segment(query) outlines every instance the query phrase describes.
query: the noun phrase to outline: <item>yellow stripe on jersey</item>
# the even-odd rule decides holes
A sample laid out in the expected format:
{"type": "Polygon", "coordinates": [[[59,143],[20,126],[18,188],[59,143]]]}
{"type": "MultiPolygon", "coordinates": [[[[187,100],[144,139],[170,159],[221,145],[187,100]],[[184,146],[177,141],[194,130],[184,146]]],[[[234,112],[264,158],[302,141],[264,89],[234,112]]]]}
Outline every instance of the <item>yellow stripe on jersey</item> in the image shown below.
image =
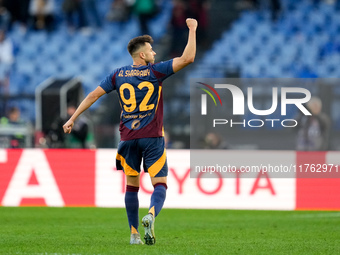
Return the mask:
{"type": "Polygon", "coordinates": [[[155,177],[158,173],[163,167],[166,161],[166,149],[164,149],[163,155],[151,166],[148,168],[148,172],[150,176],[151,177],[155,177]]]}
{"type": "Polygon", "coordinates": [[[162,89],[161,85],[160,87],[159,85],[159,90],[157,103],[155,112],[157,112],[158,107],[161,93],[162,89]]]}
{"type": "Polygon", "coordinates": [[[124,170],[124,173],[128,176],[138,176],[139,174],[138,172],[128,165],[124,157],[121,155],[117,153],[116,159],[120,161],[122,166],[124,170]]]}

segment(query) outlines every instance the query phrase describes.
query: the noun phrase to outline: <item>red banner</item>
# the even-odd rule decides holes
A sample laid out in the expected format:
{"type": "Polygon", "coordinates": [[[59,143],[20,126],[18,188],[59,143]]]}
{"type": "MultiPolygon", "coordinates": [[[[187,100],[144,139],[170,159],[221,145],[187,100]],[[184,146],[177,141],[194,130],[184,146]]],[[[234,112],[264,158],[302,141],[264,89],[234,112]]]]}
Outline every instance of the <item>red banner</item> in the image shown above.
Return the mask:
{"type": "Polygon", "coordinates": [[[302,166],[297,173],[296,194],[296,209],[301,210],[340,210],[340,177],[339,179],[340,170],[337,164],[332,161],[328,162],[326,157],[329,152],[297,152],[297,157],[296,161],[298,166],[302,166]],[[319,176],[324,178],[318,178],[314,176],[319,176]],[[325,176],[330,178],[325,178],[325,176]]]}
{"type": "Polygon", "coordinates": [[[94,195],[95,151],[87,150],[45,150],[27,149],[25,150],[2,150],[3,157],[3,162],[0,162],[0,197],[3,205],[15,206],[22,205],[79,206],[95,206],[94,195]]]}
{"type": "MultiPolygon", "coordinates": [[[[250,178],[240,178],[244,175],[235,175],[235,178],[222,178],[216,173],[214,178],[205,178],[204,173],[200,173],[197,178],[190,178],[190,150],[168,150],[168,157],[169,171],[167,200],[164,206],[175,208],[209,208],[232,209],[263,209],[284,210],[305,209],[340,210],[340,153],[336,152],[298,152],[256,151],[257,165],[263,159],[283,159],[287,164],[294,165],[296,173],[293,178],[272,178],[270,173],[261,172],[250,178]]],[[[40,149],[10,150],[0,149],[0,205],[5,206],[25,206],[29,205],[40,206],[83,206],[124,207],[125,178],[123,172],[115,170],[115,158],[116,150],[76,150],[58,149],[44,150],[40,149]]],[[[147,174],[142,174],[140,194],[140,207],[147,207],[153,190],[147,174]]],[[[236,162],[240,158],[246,159],[254,155],[254,151],[227,151],[236,162]]]]}

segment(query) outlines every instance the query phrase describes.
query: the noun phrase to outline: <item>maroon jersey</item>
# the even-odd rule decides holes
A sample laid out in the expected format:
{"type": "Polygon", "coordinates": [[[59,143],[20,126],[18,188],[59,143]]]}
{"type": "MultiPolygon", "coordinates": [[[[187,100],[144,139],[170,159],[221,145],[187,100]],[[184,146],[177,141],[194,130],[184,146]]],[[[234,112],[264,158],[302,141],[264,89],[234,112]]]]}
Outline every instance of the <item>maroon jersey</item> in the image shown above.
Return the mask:
{"type": "Polygon", "coordinates": [[[152,64],[136,66],[126,66],[116,69],[101,82],[100,86],[104,89],[107,94],[116,89],[122,109],[120,126],[121,140],[124,141],[141,138],[154,137],[159,137],[163,136],[163,108],[162,83],[165,79],[173,74],[172,60],[169,61],[152,64]]]}

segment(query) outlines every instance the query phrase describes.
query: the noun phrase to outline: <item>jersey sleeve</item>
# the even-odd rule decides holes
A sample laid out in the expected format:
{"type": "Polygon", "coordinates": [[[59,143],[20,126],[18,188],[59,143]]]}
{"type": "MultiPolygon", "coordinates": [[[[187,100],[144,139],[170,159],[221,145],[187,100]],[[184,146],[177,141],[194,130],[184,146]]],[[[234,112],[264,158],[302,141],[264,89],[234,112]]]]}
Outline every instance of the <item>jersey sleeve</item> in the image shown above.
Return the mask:
{"type": "Polygon", "coordinates": [[[101,82],[99,86],[104,89],[104,90],[106,93],[110,93],[112,91],[116,89],[115,80],[116,75],[118,71],[119,70],[115,70],[103,80],[101,82]]]}
{"type": "Polygon", "coordinates": [[[174,74],[173,68],[172,65],[173,61],[172,59],[164,62],[157,63],[153,65],[152,64],[152,68],[158,79],[161,81],[165,80],[167,78],[173,74],[174,74]]]}

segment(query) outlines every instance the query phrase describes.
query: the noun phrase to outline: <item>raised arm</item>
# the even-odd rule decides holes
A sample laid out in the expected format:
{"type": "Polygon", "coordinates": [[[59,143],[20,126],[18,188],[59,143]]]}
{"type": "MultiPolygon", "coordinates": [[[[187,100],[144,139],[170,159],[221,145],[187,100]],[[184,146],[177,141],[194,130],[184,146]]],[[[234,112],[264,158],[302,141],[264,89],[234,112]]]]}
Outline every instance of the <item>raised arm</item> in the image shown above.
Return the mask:
{"type": "Polygon", "coordinates": [[[186,21],[189,31],[188,41],[183,53],[181,57],[174,58],[173,61],[173,72],[177,72],[185,67],[190,64],[194,62],[195,57],[196,53],[196,31],[198,24],[196,20],[195,19],[188,18],[186,21]]]}
{"type": "Polygon", "coordinates": [[[74,113],[70,118],[63,126],[64,132],[66,133],[70,133],[73,127],[74,123],[74,122],[79,116],[82,113],[86,110],[103,95],[106,93],[99,85],[95,90],[88,94],[88,96],[83,100],[74,113]]]}

